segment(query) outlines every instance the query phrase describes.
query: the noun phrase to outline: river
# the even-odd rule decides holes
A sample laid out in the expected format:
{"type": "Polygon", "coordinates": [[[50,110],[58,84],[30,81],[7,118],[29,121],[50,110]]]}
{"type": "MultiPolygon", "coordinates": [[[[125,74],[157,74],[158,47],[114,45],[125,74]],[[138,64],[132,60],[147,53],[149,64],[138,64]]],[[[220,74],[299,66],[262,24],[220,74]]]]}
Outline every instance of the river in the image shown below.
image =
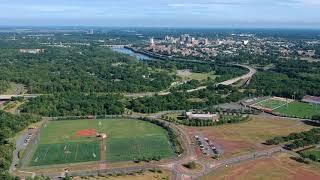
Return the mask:
{"type": "Polygon", "coordinates": [[[147,56],[140,53],[133,52],[132,50],[125,48],[112,48],[112,50],[117,52],[127,54],[131,56],[135,57],[139,60],[150,60],[151,58],[147,56]]]}

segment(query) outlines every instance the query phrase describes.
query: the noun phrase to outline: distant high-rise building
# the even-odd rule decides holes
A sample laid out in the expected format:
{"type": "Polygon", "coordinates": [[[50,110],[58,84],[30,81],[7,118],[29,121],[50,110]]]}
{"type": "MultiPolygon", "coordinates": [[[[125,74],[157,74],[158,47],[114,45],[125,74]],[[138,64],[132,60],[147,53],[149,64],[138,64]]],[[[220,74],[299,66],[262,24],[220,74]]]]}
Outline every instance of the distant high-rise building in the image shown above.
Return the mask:
{"type": "Polygon", "coordinates": [[[184,34],[180,36],[180,41],[183,42],[191,42],[191,38],[189,34],[184,34]]]}
{"type": "Polygon", "coordinates": [[[245,45],[247,45],[249,42],[249,40],[244,40],[243,43],[245,45]]]}
{"type": "Polygon", "coordinates": [[[90,29],[87,34],[93,35],[94,34],[94,30],[92,29],[90,29]]]}
{"type": "Polygon", "coordinates": [[[154,38],[150,38],[150,45],[153,46],[155,45],[154,38]]]}

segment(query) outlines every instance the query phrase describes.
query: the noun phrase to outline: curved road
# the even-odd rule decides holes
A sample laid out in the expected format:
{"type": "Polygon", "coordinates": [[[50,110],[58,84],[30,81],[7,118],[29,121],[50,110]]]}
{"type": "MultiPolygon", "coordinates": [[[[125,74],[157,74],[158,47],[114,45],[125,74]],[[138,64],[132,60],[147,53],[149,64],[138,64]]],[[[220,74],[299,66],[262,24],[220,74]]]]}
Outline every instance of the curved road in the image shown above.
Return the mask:
{"type": "MultiPolygon", "coordinates": [[[[215,169],[220,168],[227,165],[249,160],[261,157],[269,156],[274,153],[279,152],[284,150],[280,147],[273,148],[265,151],[261,151],[242,156],[237,157],[229,159],[222,160],[214,163],[203,162],[197,158],[195,151],[190,138],[188,134],[180,127],[172,123],[169,123],[171,128],[172,128],[178,133],[185,151],[182,155],[168,162],[156,163],[151,163],[144,165],[139,165],[131,167],[117,168],[110,168],[99,170],[102,172],[129,172],[144,169],[150,169],[156,167],[164,168],[171,170],[174,174],[174,179],[191,179],[199,177],[211,172],[215,169]],[[202,171],[198,172],[188,172],[184,169],[181,168],[181,164],[186,163],[191,161],[195,161],[203,167],[202,171]]],[[[220,85],[230,85],[235,83],[241,80],[250,80],[256,72],[255,68],[245,65],[236,64],[234,65],[249,69],[249,73],[217,84],[220,85]]],[[[156,94],[163,95],[171,94],[168,92],[162,92],[154,93],[127,94],[124,96],[131,97],[137,97],[152,96],[156,94]]],[[[77,175],[86,175],[86,173],[93,174],[96,172],[99,173],[97,170],[93,171],[81,170],[76,172],[72,172],[72,174],[77,175]]],[[[54,172],[48,173],[51,171],[44,173],[40,173],[52,177],[60,177],[62,172],[54,172]]],[[[206,86],[202,86],[195,89],[188,90],[187,92],[193,92],[208,88],[206,86]]],[[[150,117],[162,121],[164,121],[160,119],[161,115],[157,114],[150,117]]],[[[22,95],[28,97],[35,97],[38,95],[22,95]]],[[[9,98],[7,96],[3,98],[9,98]]],[[[14,167],[11,168],[14,170],[14,167]]],[[[18,171],[18,173],[22,171],[18,171]]]]}
{"type": "Polygon", "coordinates": [[[235,65],[240,67],[247,68],[249,71],[250,72],[246,74],[232,79],[219,83],[217,84],[220,85],[231,85],[241,80],[247,80],[251,79],[254,74],[256,74],[257,71],[255,71],[257,70],[247,65],[235,64],[235,65]]]}
{"type": "MultiPolygon", "coordinates": [[[[174,174],[173,179],[196,179],[207,174],[212,172],[217,169],[225,167],[229,165],[264,157],[269,157],[275,153],[282,152],[286,152],[281,146],[277,146],[266,150],[258,151],[235,157],[221,160],[220,161],[214,160],[205,161],[197,157],[195,150],[190,137],[184,129],[179,126],[172,123],[167,122],[158,118],[162,115],[157,114],[148,117],[154,119],[167,123],[170,127],[174,129],[179,136],[181,142],[184,149],[184,153],[178,157],[160,162],[154,162],[143,164],[138,164],[134,166],[124,167],[107,167],[110,165],[105,162],[101,162],[93,164],[89,167],[83,166],[81,164],[65,165],[66,167],[70,167],[71,171],[70,174],[76,176],[82,176],[97,175],[101,173],[109,174],[110,173],[114,174],[121,173],[127,173],[135,171],[146,170],[157,168],[170,170],[174,174]],[[190,161],[194,161],[199,164],[204,168],[196,172],[189,171],[181,166],[182,164],[190,162],[190,161]]],[[[61,168],[47,168],[35,169],[31,168],[23,169],[18,169],[15,171],[16,175],[23,174],[30,175],[30,173],[39,175],[41,174],[57,179],[64,174],[62,164],[61,168]]]]}
{"type": "MultiPolygon", "coordinates": [[[[219,85],[231,85],[236,83],[241,80],[250,80],[254,74],[256,74],[257,71],[254,68],[247,65],[238,64],[234,64],[234,66],[237,66],[245,68],[249,70],[249,73],[246,74],[235,78],[233,78],[216,84],[219,85]]],[[[153,96],[157,94],[160,95],[167,95],[171,93],[170,91],[166,90],[163,91],[155,92],[134,93],[126,93],[122,94],[126,97],[133,98],[138,98],[142,97],[153,96]]],[[[0,95],[0,100],[9,100],[13,97],[19,97],[30,98],[34,98],[44,94],[24,94],[22,95],[0,95]]],[[[200,87],[193,89],[187,90],[189,93],[205,89],[208,87],[206,86],[200,86],[200,87]]]]}
{"type": "MultiPolygon", "coordinates": [[[[238,64],[234,64],[234,66],[237,66],[245,68],[249,70],[249,71],[247,74],[234,78],[218,83],[216,84],[219,85],[231,85],[236,83],[240,81],[241,80],[245,80],[249,81],[256,73],[257,72],[254,68],[247,65],[238,64]]],[[[125,97],[134,98],[138,98],[142,97],[153,96],[157,94],[160,95],[167,95],[171,93],[170,91],[161,91],[159,92],[155,92],[137,93],[132,93],[124,94],[125,97]]],[[[194,89],[187,90],[188,94],[189,93],[202,90],[207,88],[207,86],[201,86],[194,89]]]]}

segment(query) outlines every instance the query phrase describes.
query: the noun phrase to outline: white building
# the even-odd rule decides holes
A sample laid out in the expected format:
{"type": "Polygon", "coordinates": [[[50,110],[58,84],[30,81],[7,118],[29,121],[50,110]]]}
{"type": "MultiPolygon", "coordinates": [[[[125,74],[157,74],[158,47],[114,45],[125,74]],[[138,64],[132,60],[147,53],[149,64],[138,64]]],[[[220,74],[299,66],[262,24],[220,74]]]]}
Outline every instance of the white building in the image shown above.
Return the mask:
{"type": "Polygon", "coordinates": [[[37,54],[41,53],[45,51],[44,49],[20,49],[19,52],[22,53],[37,54]]]}
{"type": "Polygon", "coordinates": [[[202,120],[206,120],[219,121],[219,116],[216,114],[206,113],[208,114],[199,114],[191,112],[186,112],[186,114],[188,118],[189,119],[202,120]]]}

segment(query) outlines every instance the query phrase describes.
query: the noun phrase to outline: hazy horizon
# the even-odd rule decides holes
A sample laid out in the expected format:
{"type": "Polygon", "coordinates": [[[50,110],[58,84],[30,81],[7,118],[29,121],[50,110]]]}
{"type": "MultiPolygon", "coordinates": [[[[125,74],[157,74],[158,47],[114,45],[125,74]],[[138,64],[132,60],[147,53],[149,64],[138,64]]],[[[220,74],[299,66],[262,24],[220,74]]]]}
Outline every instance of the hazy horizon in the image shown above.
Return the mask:
{"type": "Polygon", "coordinates": [[[89,1],[81,0],[71,0],[67,1],[59,0],[54,1],[38,0],[0,0],[0,6],[2,10],[0,13],[0,26],[92,26],[115,27],[162,27],[183,28],[187,27],[192,28],[310,28],[314,29],[320,28],[320,1],[316,0],[230,0],[226,1],[216,0],[161,0],[157,1],[137,0],[123,0],[113,1],[93,0],[89,1]]]}

